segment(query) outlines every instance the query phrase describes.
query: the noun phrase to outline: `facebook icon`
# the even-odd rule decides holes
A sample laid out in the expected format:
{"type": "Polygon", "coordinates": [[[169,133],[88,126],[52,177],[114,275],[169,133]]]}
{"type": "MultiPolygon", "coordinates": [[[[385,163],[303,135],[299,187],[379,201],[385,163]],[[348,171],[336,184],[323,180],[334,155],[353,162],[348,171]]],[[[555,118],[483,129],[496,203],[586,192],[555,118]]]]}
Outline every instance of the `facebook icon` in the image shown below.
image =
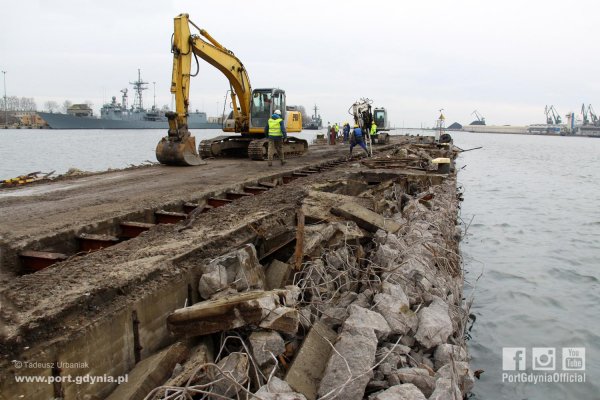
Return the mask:
{"type": "Polygon", "coordinates": [[[503,347],[503,370],[514,371],[522,371],[526,369],[526,348],[515,348],[503,347]]]}

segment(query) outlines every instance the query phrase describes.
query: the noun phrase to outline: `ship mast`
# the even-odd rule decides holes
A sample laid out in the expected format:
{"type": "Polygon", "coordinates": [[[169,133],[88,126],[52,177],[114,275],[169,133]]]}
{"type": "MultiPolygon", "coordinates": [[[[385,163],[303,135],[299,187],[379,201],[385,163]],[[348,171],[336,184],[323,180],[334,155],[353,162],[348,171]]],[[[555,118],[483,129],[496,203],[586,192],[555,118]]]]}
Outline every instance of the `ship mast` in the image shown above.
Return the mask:
{"type": "Polygon", "coordinates": [[[130,83],[133,86],[135,93],[133,108],[137,111],[144,111],[143,104],[143,98],[142,94],[143,90],[147,90],[147,87],[144,86],[149,83],[142,81],[141,76],[141,72],[138,68],[138,80],[130,83]]]}
{"type": "Polygon", "coordinates": [[[125,110],[127,109],[127,96],[128,90],[129,89],[125,88],[120,91],[123,95],[122,96],[122,109],[125,110]]]}

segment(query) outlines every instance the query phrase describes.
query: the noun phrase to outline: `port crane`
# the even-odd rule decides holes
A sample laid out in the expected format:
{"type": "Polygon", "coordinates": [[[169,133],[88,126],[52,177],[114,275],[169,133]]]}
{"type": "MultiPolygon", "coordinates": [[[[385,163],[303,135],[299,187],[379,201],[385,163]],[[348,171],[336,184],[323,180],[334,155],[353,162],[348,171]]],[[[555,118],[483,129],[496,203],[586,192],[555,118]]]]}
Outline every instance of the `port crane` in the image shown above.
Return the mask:
{"type": "MultiPolygon", "coordinates": [[[[156,148],[156,157],[160,163],[170,165],[198,165],[202,163],[201,158],[213,157],[226,154],[247,154],[251,159],[260,160],[265,159],[268,140],[264,138],[264,130],[268,120],[275,110],[280,110],[288,133],[302,131],[302,117],[300,112],[287,109],[285,91],[277,88],[252,89],[247,71],[242,63],[234,54],[219,43],[205,30],[200,28],[190,20],[188,14],[181,14],[174,18],[174,30],[171,49],[173,56],[172,82],[170,91],[175,95],[176,111],[166,113],[169,125],[168,136],[162,138],[156,148]],[[190,84],[190,78],[198,74],[198,70],[192,74],[192,57],[196,58],[196,65],[199,69],[198,56],[223,73],[229,82],[232,111],[224,122],[222,131],[242,134],[235,136],[222,136],[201,141],[197,152],[194,139],[188,128],[188,115],[190,84]],[[190,25],[196,28],[200,34],[191,34],[190,25]]],[[[283,147],[284,154],[302,154],[307,151],[308,141],[289,135],[283,147]]]]}
{"type": "MultiPolygon", "coordinates": [[[[590,121],[592,125],[596,126],[600,126],[600,120],[594,111],[594,110],[591,104],[589,104],[586,110],[586,114],[589,115],[589,119],[586,123],[586,118],[584,115],[584,121],[583,125],[587,125],[590,121]]],[[[582,115],[583,113],[583,108],[582,110],[582,115]]]]}
{"type": "Polygon", "coordinates": [[[586,109],[584,102],[581,107],[582,123],[583,125],[587,125],[589,124],[588,109],[586,109]]]}
{"type": "Polygon", "coordinates": [[[558,125],[562,123],[562,120],[559,114],[556,110],[553,105],[549,106],[545,106],[546,122],[551,125],[554,124],[558,125]]]}
{"type": "Polygon", "coordinates": [[[485,118],[477,111],[479,110],[474,110],[471,115],[473,115],[475,116],[477,120],[472,122],[470,125],[486,125],[485,122],[485,118]]]}

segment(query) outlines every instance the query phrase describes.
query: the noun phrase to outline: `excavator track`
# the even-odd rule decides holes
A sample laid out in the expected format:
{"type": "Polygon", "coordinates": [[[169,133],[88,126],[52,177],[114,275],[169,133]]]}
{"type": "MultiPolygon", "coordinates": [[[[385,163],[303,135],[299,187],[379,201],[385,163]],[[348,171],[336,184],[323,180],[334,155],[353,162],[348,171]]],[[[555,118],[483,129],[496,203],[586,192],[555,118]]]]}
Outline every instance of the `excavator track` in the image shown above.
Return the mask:
{"type": "MultiPolygon", "coordinates": [[[[248,147],[248,157],[253,160],[266,160],[268,156],[268,139],[256,139],[251,141],[248,147]]],[[[286,157],[294,155],[301,155],[305,154],[308,148],[308,143],[306,140],[288,136],[288,140],[283,145],[284,156],[286,157]]],[[[278,157],[275,153],[273,157],[278,157]]]]}
{"type": "Polygon", "coordinates": [[[248,157],[253,160],[263,160],[267,159],[268,153],[268,139],[257,139],[250,142],[248,149],[248,157]]]}
{"type": "Polygon", "coordinates": [[[245,155],[247,150],[248,144],[251,140],[250,138],[246,138],[239,136],[219,136],[214,138],[202,140],[197,148],[201,158],[203,159],[228,155],[245,155]]]}

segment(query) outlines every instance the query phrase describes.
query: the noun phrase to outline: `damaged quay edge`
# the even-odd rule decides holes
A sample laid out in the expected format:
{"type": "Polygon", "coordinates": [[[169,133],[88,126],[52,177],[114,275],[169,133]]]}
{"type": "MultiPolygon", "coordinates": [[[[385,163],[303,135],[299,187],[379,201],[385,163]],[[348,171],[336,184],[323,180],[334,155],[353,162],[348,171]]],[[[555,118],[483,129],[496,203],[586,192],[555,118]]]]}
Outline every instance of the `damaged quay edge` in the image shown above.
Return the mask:
{"type": "MultiPolygon", "coordinates": [[[[186,393],[205,394],[211,398],[309,399],[462,399],[474,384],[464,337],[469,305],[463,303],[463,274],[458,246],[461,231],[457,223],[460,197],[457,191],[455,172],[437,174],[431,161],[440,157],[455,158],[457,154],[452,148],[431,143],[407,143],[377,158],[314,177],[307,177],[269,191],[273,201],[281,200],[281,206],[270,215],[261,209],[240,217],[240,226],[221,233],[223,242],[207,234],[206,227],[194,226],[182,234],[199,249],[168,261],[161,258],[158,283],[154,272],[138,276],[138,292],[114,310],[111,323],[112,337],[104,338],[89,330],[72,336],[88,343],[90,367],[81,371],[58,371],[59,376],[69,372],[128,376],[127,382],[77,386],[69,382],[30,389],[30,393],[62,394],[64,398],[155,399],[185,399],[186,393]],[[265,251],[266,243],[277,243],[272,250],[265,251]],[[226,238],[231,248],[222,247],[226,238]]],[[[65,361],[87,357],[53,339],[14,356],[65,361]]],[[[0,381],[1,393],[16,394],[21,388],[8,378],[0,381]]],[[[81,321],[101,332],[103,322],[97,319],[81,321]]],[[[162,238],[148,234],[148,246],[162,238]]],[[[236,210],[211,210],[217,216],[236,210]]],[[[17,375],[24,373],[13,368],[9,373],[17,375]]],[[[56,377],[57,372],[40,372],[56,377]]]]}

